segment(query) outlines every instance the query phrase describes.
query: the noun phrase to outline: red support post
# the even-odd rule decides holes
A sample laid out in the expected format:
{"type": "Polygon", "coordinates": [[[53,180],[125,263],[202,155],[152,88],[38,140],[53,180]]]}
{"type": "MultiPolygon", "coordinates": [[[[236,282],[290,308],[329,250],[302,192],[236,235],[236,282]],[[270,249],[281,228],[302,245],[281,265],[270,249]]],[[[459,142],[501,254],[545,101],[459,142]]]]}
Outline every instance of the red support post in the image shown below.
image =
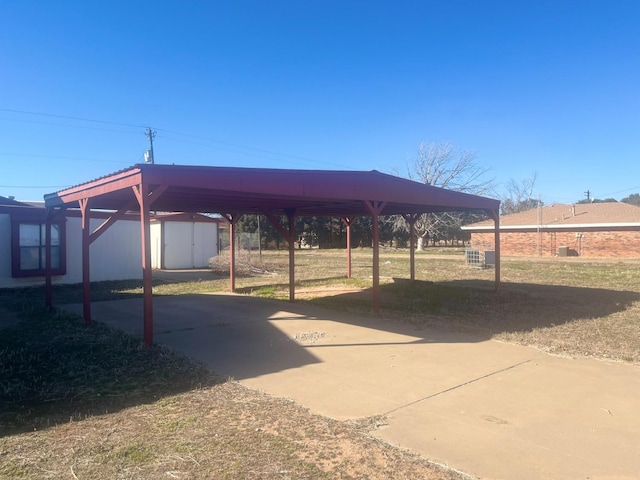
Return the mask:
{"type": "Polygon", "coordinates": [[[86,324],[91,323],[91,298],[90,275],[90,213],[89,198],[79,199],[79,204],[82,216],[81,220],[82,244],[82,267],[83,289],[83,317],[86,324]]]}
{"type": "Polygon", "coordinates": [[[223,217],[227,220],[229,227],[229,265],[230,287],[230,291],[232,294],[235,290],[235,275],[236,271],[235,264],[235,253],[236,249],[235,244],[235,224],[239,221],[243,214],[224,214],[223,217]]]}
{"type": "Polygon", "coordinates": [[[373,297],[373,309],[375,314],[379,313],[380,298],[379,275],[379,232],[378,215],[373,213],[372,217],[373,239],[373,297]]]}
{"type": "Polygon", "coordinates": [[[500,230],[499,226],[500,222],[499,210],[495,210],[490,212],[493,219],[495,227],[494,231],[495,255],[495,264],[494,268],[495,280],[495,290],[497,291],[499,288],[501,280],[500,276],[501,274],[500,268],[501,268],[500,240],[500,230]]]}
{"type": "Polygon", "coordinates": [[[351,224],[353,220],[353,217],[343,217],[342,221],[343,220],[346,226],[346,239],[347,261],[347,278],[352,278],[352,262],[351,239],[351,224]]]}
{"type": "Polygon", "coordinates": [[[151,255],[150,228],[150,212],[149,187],[143,183],[133,187],[134,192],[138,200],[140,208],[141,244],[143,279],[143,303],[144,307],[143,338],[143,342],[145,346],[151,346],[153,343],[153,303],[152,280],[151,255]]]}
{"type": "Polygon", "coordinates": [[[287,211],[288,225],[289,235],[288,239],[289,249],[289,302],[295,302],[295,211],[287,211]]]}
{"type": "Polygon", "coordinates": [[[417,214],[411,214],[407,215],[406,219],[409,224],[410,244],[410,278],[412,281],[415,280],[415,250],[416,246],[415,233],[415,223],[417,219],[417,214]]]}
{"type": "Polygon", "coordinates": [[[373,309],[375,314],[379,314],[380,300],[379,271],[379,227],[378,218],[387,202],[380,202],[364,201],[365,205],[370,212],[372,216],[373,242],[373,292],[373,309]]]}
{"type": "Polygon", "coordinates": [[[276,217],[270,212],[266,210],[264,212],[267,217],[288,243],[289,249],[289,298],[292,303],[295,299],[295,237],[295,209],[286,209],[285,213],[288,219],[288,228],[283,227],[276,217]]]}
{"type": "Polygon", "coordinates": [[[235,290],[235,249],[236,251],[235,242],[235,221],[229,221],[229,265],[230,287],[230,291],[232,294],[235,290]]]}
{"type": "Polygon", "coordinates": [[[51,256],[52,252],[51,237],[52,237],[51,232],[52,224],[51,224],[53,209],[47,209],[47,214],[45,228],[45,305],[47,310],[52,310],[53,304],[52,273],[51,274],[52,266],[52,261],[51,256]]]}

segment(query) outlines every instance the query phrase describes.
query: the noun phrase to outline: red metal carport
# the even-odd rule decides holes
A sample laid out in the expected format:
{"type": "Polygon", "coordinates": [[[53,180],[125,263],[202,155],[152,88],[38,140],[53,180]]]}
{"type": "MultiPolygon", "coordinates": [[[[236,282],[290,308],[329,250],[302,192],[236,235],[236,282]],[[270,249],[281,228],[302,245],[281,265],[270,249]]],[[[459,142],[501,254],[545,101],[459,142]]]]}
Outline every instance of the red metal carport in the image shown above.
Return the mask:
{"type": "MultiPolygon", "coordinates": [[[[344,218],[349,233],[351,218],[371,215],[373,228],[373,309],[377,314],[379,307],[379,244],[378,219],[380,215],[404,214],[412,230],[418,215],[430,212],[483,210],[494,220],[496,262],[495,273],[496,288],[500,279],[499,200],[442,189],[374,171],[292,170],[144,164],[139,164],[118,172],[45,196],[45,204],[51,215],[58,209],[79,208],[82,214],[83,298],[85,322],[91,321],[91,309],[89,252],[90,244],[110,226],[128,212],[140,212],[144,301],[144,343],[150,345],[153,341],[153,314],[150,236],[150,211],[220,213],[229,223],[231,240],[234,225],[243,214],[263,214],[270,218],[289,244],[289,268],[290,300],[294,300],[294,219],[298,216],[332,216],[344,218]],[[94,231],[90,232],[91,210],[107,210],[114,213],[94,231]],[[284,226],[277,220],[277,216],[287,216],[289,226],[284,226]]],[[[235,287],[234,257],[230,254],[231,290],[235,287]]],[[[50,273],[47,277],[47,305],[52,306],[50,273]]],[[[411,278],[414,278],[414,260],[413,235],[411,235],[411,278]]]]}

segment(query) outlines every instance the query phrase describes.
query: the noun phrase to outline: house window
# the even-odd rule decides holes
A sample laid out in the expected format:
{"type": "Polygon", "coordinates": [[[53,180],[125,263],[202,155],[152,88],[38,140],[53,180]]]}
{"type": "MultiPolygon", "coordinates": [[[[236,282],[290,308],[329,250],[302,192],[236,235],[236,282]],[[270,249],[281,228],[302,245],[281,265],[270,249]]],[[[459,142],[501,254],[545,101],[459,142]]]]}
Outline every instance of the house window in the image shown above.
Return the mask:
{"type": "MultiPolygon", "coordinates": [[[[12,273],[14,277],[41,276],[46,273],[46,224],[42,223],[16,222],[13,229],[12,244],[12,273]]],[[[51,223],[51,267],[53,275],[62,275],[66,273],[66,264],[64,252],[64,223],[51,223]]]]}

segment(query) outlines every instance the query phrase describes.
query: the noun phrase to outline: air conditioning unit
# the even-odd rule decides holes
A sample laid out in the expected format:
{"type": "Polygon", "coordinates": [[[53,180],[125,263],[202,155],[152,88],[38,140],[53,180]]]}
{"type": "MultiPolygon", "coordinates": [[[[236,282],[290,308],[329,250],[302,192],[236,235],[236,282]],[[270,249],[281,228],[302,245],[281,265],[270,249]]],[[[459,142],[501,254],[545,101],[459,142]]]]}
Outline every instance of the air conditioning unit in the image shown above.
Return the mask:
{"type": "Polygon", "coordinates": [[[561,257],[568,257],[569,255],[569,247],[567,246],[562,246],[558,247],[558,256],[561,257]]]}
{"type": "Polygon", "coordinates": [[[496,261],[495,260],[495,251],[491,250],[489,250],[484,252],[484,262],[485,266],[495,266],[496,261]]]}

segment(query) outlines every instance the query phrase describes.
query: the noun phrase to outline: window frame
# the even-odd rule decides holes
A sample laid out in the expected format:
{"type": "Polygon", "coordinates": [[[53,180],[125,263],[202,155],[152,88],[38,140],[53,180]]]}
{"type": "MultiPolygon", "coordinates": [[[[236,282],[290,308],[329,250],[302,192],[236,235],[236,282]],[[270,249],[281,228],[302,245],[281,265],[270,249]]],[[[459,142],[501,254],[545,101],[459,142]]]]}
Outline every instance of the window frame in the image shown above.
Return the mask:
{"type": "MultiPolygon", "coordinates": [[[[17,212],[11,215],[11,255],[12,277],[17,278],[46,276],[46,266],[41,264],[39,269],[22,269],[21,262],[22,248],[27,248],[20,245],[20,225],[39,225],[41,238],[39,245],[32,247],[39,249],[39,255],[42,255],[41,250],[46,248],[46,241],[43,235],[46,235],[46,211],[42,212],[25,211],[18,214],[17,212]]],[[[58,216],[50,221],[52,226],[56,225],[59,230],[59,267],[51,269],[51,274],[58,276],[66,274],[66,218],[58,216]]]]}

